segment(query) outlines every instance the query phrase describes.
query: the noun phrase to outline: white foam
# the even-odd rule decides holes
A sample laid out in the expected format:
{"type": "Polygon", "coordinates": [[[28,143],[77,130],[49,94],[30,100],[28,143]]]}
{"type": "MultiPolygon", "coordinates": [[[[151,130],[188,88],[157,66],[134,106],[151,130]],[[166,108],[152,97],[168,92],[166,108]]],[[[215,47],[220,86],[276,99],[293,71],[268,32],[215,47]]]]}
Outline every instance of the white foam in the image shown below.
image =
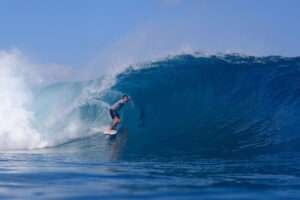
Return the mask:
{"type": "Polygon", "coordinates": [[[45,146],[46,142],[42,139],[40,133],[32,126],[33,114],[29,108],[32,98],[31,93],[25,81],[22,77],[23,70],[22,61],[17,54],[4,52],[0,52],[0,150],[9,149],[26,149],[37,148],[45,146]]]}

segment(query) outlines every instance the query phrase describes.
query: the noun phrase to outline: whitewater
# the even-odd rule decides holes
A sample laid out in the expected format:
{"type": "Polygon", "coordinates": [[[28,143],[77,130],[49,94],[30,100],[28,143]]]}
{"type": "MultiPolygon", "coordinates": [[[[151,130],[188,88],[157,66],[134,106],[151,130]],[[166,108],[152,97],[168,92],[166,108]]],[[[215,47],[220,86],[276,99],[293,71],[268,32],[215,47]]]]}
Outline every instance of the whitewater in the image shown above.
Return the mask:
{"type": "Polygon", "coordinates": [[[299,153],[300,135],[300,58],[275,56],[261,57],[227,54],[219,55],[183,54],[145,63],[141,63],[120,68],[93,80],[75,81],[62,81],[44,84],[40,83],[38,76],[30,65],[14,55],[1,52],[0,57],[0,166],[0,197],[10,199],[34,198],[47,199],[129,198],[178,199],[198,199],[202,197],[209,199],[267,199],[298,198],[300,182],[299,153]],[[107,138],[99,131],[111,123],[108,111],[109,106],[124,94],[128,94],[133,101],[122,112],[122,124],[117,138],[107,138]]]}

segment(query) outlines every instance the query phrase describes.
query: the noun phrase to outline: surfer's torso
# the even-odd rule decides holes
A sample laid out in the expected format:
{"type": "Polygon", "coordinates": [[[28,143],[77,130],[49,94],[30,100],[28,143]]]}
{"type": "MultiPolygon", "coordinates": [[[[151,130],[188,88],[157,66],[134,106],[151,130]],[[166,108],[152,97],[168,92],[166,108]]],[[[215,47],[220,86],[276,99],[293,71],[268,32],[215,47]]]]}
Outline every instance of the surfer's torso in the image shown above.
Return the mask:
{"type": "Polygon", "coordinates": [[[119,111],[126,103],[126,101],[122,99],[121,99],[118,101],[110,107],[110,110],[117,111],[119,111]]]}

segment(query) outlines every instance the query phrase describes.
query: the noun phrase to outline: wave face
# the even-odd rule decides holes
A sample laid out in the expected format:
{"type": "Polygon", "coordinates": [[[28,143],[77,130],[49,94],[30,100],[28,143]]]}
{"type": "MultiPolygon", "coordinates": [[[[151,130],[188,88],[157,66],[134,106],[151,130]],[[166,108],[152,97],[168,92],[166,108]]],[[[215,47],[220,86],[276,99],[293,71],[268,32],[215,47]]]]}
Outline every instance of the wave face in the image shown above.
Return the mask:
{"type": "Polygon", "coordinates": [[[152,154],[185,155],[235,155],[247,153],[255,153],[265,151],[293,151],[298,150],[300,126],[299,127],[300,113],[300,58],[265,57],[261,58],[234,55],[203,57],[197,57],[190,55],[185,55],[160,62],[153,63],[147,68],[135,70],[130,70],[120,75],[114,89],[129,94],[134,101],[136,113],[131,116],[124,117],[125,123],[132,137],[128,142],[128,151],[132,153],[152,154]]]}
{"type": "MultiPolygon", "coordinates": [[[[122,113],[122,131],[128,133],[127,143],[123,150],[123,156],[138,155],[143,156],[147,155],[174,156],[182,155],[189,156],[211,156],[238,155],[246,153],[293,151],[299,151],[300,138],[299,134],[300,130],[300,58],[264,57],[244,57],[237,55],[233,55],[202,57],[191,55],[182,55],[173,58],[129,68],[118,76],[112,79],[105,77],[93,81],[70,83],[61,83],[44,87],[34,91],[32,95],[34,100],[26,109],[31,112],[30,126],[35,137],[42,141],[45,146],[53,146],[93,134],[93,128],[107,126],[110,122],[108,107],[124,93],[130,95],[132,99],[131,104],[125,107],[122,113]]],[[[2,139],[12,134],[7,129],[7,134],[0,135],[2,139]]],[[[26,148],[26,144],[19,147],[26,148]]]]}

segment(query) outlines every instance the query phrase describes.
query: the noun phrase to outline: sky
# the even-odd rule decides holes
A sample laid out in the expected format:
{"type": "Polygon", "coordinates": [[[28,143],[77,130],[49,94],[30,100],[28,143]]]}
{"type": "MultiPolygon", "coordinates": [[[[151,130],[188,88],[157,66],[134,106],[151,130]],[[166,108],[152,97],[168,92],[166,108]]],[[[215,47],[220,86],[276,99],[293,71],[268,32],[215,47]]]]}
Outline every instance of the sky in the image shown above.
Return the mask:
{"type": "Polygon", "coordinates": [[[269,55],[300,56],[300,50],[300,13],[300,0],[151,0],[106,0],[0,0],[0,50],[5,51],[18,50],[36,62],[57,64],[69,66],[76,68],[86,68],[90,66],[127,64],[159,58],[169,55],[198,51],[205,53],[238,53],[254,55],[269,55]]]}

